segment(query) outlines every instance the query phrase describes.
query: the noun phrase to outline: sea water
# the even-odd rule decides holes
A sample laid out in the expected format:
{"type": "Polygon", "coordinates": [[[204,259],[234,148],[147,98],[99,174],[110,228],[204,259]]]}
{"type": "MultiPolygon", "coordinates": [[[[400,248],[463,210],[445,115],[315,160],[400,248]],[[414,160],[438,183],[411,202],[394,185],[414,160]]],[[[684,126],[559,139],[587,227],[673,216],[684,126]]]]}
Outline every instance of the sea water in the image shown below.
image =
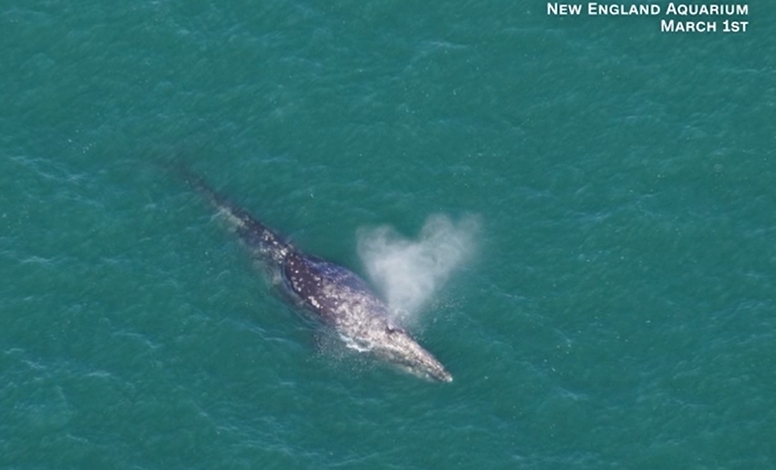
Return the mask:
{"type": "Polygon", "coordinates": [[[751,22],[745,33],[660,33],[660,16],[551,16],[542,2],[469,2],[139,1],[3,1],[0,9],[0,468],[243,469],[424,469],[775,468],[776,419],[776,202],[773,125],[776,117],[775,8],[768,1],[750,5],[746,17],[718,18],[751,22]],[[163,168],[175,158],[305,251],[342,264],[362,275],[404,315],[414,336],[456,377],[451,384],[432,384],[367,361],[327,354],[319,333],[269,290],[243,249],[201,200],[163,168]]]}

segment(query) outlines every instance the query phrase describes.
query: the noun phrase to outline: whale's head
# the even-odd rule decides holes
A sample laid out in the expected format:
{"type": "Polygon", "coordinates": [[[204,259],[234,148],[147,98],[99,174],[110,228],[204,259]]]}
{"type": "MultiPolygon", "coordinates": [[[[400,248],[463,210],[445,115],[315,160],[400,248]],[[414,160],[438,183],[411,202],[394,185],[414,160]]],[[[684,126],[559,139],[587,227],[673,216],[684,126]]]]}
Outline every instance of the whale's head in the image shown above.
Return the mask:
{"type": "Polygon", "coordinates": [[[433,381],[452,382],[453,377],[436,358],[422,347],[402,328],[393,326],[389,323],[384,323],[379,330],[370,332],[370,349],[372,353],[384,360],[416,376],[433,381]]]}
{"type": "Polygon", "coordinates": [[[419,377],[445,382],[452,382],[452,376],[434,356],[424,349],[402,328],[392,322],[388,307],[376,296],[365,282],[355,274],[345,268],[320,259],[291,252],[284,257],[283,276],[288,293],[295,298],[321,322],[332,327],[349,348],[370,353],[419,377]]]}

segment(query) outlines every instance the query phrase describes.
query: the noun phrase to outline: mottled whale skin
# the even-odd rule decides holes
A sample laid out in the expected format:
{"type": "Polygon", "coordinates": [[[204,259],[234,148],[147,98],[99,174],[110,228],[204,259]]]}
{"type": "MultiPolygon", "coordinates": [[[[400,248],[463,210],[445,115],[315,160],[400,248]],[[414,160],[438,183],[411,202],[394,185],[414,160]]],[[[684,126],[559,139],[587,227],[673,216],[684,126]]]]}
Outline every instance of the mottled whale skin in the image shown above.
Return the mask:
{"type": "Polygon", "coordinates": [[[181,170],[183,177],[193,188],[206,197],[245,243],[253,256],[269,269],[271,274],[287,298],[307,312],[320,323],[331,327],[348,347],[364,352],[368,352],[417,376],[435,381],[452,382],[452,376],[436,358],[416,342],[406,330],[392,322],[386,306],[360,277],[346,268],[319,258],[305,254],[254,218],[246,211],[235,205],[210,188],[202,179],[185,170],[181,170]]]}

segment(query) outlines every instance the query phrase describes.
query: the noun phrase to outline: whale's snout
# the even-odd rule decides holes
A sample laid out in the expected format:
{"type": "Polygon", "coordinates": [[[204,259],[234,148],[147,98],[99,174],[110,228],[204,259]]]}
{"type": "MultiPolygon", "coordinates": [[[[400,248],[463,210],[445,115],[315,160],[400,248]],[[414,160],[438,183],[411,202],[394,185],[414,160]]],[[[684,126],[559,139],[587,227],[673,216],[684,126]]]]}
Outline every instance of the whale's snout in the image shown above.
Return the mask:
{"type": "Polygon", "coordinates": [[[435,357],[416,342],[404,329],[387,328],[380,340],[373,343],[373,352],[390,362],[416,376],[429,380],[449,383],[453,380],[452,376],[435,357]]]}
{"type": "Polygon", "coordinates": [[[440,374],[436,377],[435,378],[440,381],[444,382],[449,383],[453,381],[453,377],[450,373],[443,369],[441,374],[440,374]]]}

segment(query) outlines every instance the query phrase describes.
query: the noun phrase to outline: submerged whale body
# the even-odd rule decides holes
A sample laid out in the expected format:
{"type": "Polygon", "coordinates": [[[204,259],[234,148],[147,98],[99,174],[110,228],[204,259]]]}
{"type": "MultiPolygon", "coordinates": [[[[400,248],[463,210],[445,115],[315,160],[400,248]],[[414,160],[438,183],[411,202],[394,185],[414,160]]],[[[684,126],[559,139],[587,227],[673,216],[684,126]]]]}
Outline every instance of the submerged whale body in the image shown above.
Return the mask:
{"type": "Polygon", "coordinates": [[[184,179],[195,189],[206,197],[226,219],[245,243],[253,256],[270,269],[272,277],[282,290],[285,296],[319,322],[332,328],[348,347],[371,354],[420,377],[447,382],[452,381],[452,377],[438,360],[415,341],[408,332],[391,320],[386,304],[379,299],[361,278],[351,271],[339,265],[304,253],[283,239],[244,210],[233,204],[210,188],[201,178],[181,169],[184,179]]]}

